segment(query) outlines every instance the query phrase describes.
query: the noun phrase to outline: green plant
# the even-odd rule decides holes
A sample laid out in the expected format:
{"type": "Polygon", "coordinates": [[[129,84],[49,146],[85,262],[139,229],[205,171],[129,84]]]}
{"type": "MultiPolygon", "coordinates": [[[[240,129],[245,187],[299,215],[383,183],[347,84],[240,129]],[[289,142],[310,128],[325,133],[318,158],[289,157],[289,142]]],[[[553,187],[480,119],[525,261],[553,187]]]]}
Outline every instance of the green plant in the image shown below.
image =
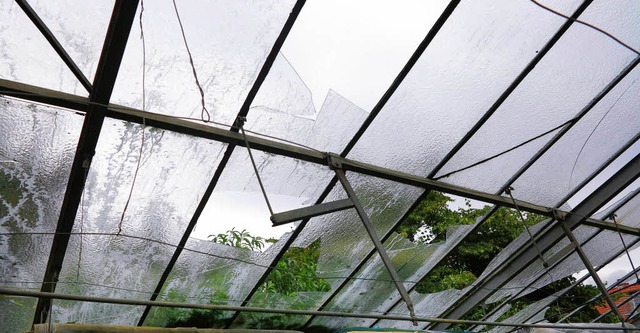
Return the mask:
{"type": "Polygon", "coordinates": [[[275,239],[268,239],[258,236],[254,236],[252,235],[244,229],[241,231],[236,230],[235,227],[230,230],[224,233],[220,233],[216,235],[209,235],[208,237],[212,242],[216,243],[235,247],[239,248],[248,249],[254,251],[261,251],[264,247],[266,243],[272,243],[276,241],[275,239]]]}
{"type": "Polygon", "coordinates": [[[260,288],[261,292],[274,293],[278,293],[289,296],[295,295],[298,292],[314,291],[321,292],[329,292],[331,288],[328,282],[317,275],[317,264],[319,256],[319,252],[320,242],[317,240],[305,248],[300,248],[292,247],[287,250],[281,259],[260,288]]]}

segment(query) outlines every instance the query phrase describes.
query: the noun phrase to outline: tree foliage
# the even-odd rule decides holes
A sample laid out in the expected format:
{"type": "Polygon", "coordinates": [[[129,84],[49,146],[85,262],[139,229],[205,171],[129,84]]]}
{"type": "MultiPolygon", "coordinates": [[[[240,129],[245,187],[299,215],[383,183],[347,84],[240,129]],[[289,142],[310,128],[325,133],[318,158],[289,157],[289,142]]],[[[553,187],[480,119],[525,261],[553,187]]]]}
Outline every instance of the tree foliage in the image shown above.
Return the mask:
{"type": "MultiPolygon", "coordinates": [[[[518,211],[501,207],[486,221],[470,234],[443,260],[417,285],[416,292],[433,293],[453,288],[461,289],[472,284],[482,273],[494,257],[525,230],[525,224],[530,227],[546,218],[540,215],[523,213],[524,225],[518,211]]],[[[472,208],[468,202],[464,207],[452,210],[449,206],[453,200],[442,193],[431,191],[427,197],[421,202],[416,207],[399,226],[398,232],[411,241],[426,243],[446,242],[448,228],[459,225],[470,225],[490,211],[491,207],[472,208]]],[[[550,321],[557,321],[592,297],[600,293],[596,287],[585,285],[577,285],[551,306],[545,317],[550,321]]],[[[511,309],[503,315],[504,319],[516,313],[528,305],[533,303],[575,283],[575,278],[569,276],[511,302],[511,309]]],[[[599,315],[592,305],[572,316],[572,322],[587,322],[599,315]]],[[[487,306],[479,307],[468,313],[464,318],[471,320],[479,320],[498,302],[487,306]]]]}
{"type": "Polygon", "coordinates": [[[311,291],[324,292],[329,292],[331,288],[328,282],[317,275],[317,264],[319,256],[319,250],[320,242],[319,239],[305,248],[292,247],[287,250],[263,284],[261,288],[262,292],[279,293],[289,296],[292,296],[299,292],[311,291]]]}

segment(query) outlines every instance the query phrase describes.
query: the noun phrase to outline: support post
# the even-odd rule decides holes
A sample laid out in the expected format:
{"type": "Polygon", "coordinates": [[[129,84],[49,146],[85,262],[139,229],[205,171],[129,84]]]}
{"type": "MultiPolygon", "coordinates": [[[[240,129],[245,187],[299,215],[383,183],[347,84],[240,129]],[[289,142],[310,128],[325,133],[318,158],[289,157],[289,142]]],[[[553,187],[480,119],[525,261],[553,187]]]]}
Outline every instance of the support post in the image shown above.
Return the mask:
{"type": "MultiPolygon", "coordinates": [[[[388,271],[402,298],[406,304],[411,317],[415,318],[414,306],[407,291],[401,281],[399,276],[392,263],[369,218],[352,187],[347,179],[343,170],[330,163],[344,189],[353,203],[356,210],[363,223],[363,224],[383,262],[388,271]]],[[[412,322],[417,326],[417,321],[412,322]]]]}

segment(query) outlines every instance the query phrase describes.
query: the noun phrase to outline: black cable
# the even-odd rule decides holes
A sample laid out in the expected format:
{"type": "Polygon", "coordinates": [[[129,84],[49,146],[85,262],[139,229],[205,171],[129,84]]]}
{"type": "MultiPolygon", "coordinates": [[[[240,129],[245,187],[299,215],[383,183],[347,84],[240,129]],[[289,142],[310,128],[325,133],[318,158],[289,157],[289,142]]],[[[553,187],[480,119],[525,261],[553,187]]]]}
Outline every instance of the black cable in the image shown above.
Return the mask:
{"type": "Polygon", "coordinates": [[[448,177],[454,174],[474,167],[485,163],[494,159],[510,152],[527,144],[559,129],[577,120],[573,118],[553,128],[523,142],[519,144],[501,152],[467,166],[447,173],[443,175],[434,178],[434,180],[437,180],[448,177]]]}
{"type": "Polygon", "coordinates": [[[550,12],[569,20],[582,24],[599,32],[605,35],[624,47],[630,50],[640,56],[640,52],[611,34],[604,30],[598,27],[586,22],[576,19],[570,17],[555,10],[543,5],[535,0],[529,0],[538,6],[550,12]]]}

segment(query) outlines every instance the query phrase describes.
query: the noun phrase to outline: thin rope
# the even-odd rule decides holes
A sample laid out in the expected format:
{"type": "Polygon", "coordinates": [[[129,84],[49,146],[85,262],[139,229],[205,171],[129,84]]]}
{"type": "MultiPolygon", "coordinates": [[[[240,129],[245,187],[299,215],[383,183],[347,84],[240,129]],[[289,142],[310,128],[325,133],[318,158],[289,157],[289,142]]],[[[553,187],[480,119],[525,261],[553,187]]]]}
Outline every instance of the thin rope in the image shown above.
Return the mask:
{"type": "Polygon", "coordinates": [[[175,0],[173,0],[173,4],[176,15],[180,28],[185,47],[188,54],[189,60],[194,78],[201,97],[201,107],[202,105],[201,113],[201,117],[203,122],[210,122],[211,116],[205,105],[205,96],[204,91],[199,81],[195,67],[192,55],[188,45],[182,22],[179,14],[177,6],[175,0]]]}
{"type": "MultiPolygon", "coordinates": [[[[121,234],[123,221],[130,202],[137,178],[141,163],[145,140],[146,118],[142,117],[141,142],[138,157],[130,190],[118,224],[118,230],[117,235],[121,234]]],[[[145,110],[146,102],[146,89],[145,85],[146,69],[146,48],[143,27],[143,19],[144,5],[142,0],[141,2],[141,8],[139,17],[140,33],[140,37],[142,41],[142,52],[143,56],[142,63],[143,63],[142,70],[142,109],[145,110]]]]}
{"type": "Polygon", "coordinates": [[[239,117],[237,123],[243,137],[255,174],[263,195],[266,203],[271,215],[275,214],[274,213],[267,194],[262,181],[251,150],[245,131],[243,127],[246,118],[242,117],[239,117]]]}
{"type": "Polygon", "coordinates": [[[599,32],[605,35],[624,47],[637,54],[640,55],[639,51],[627,44],[622,41],[610,33],[598,27],[586,22],[568,16],[542,4],[535,0],[529,0],[538,6],[550,12],[569,20],[582,24],[599,32]]]}
{"type": "Polygon", "coordinates": [[[616,214],[611,214],[610,217],[613,221],[621,241],[630,264],[632,268],[635,273],[636,279],[636,283],[640,283],[640,277],[639,277],[631,257],[619,227],[618,223],[616,219],[616,214]]]}

